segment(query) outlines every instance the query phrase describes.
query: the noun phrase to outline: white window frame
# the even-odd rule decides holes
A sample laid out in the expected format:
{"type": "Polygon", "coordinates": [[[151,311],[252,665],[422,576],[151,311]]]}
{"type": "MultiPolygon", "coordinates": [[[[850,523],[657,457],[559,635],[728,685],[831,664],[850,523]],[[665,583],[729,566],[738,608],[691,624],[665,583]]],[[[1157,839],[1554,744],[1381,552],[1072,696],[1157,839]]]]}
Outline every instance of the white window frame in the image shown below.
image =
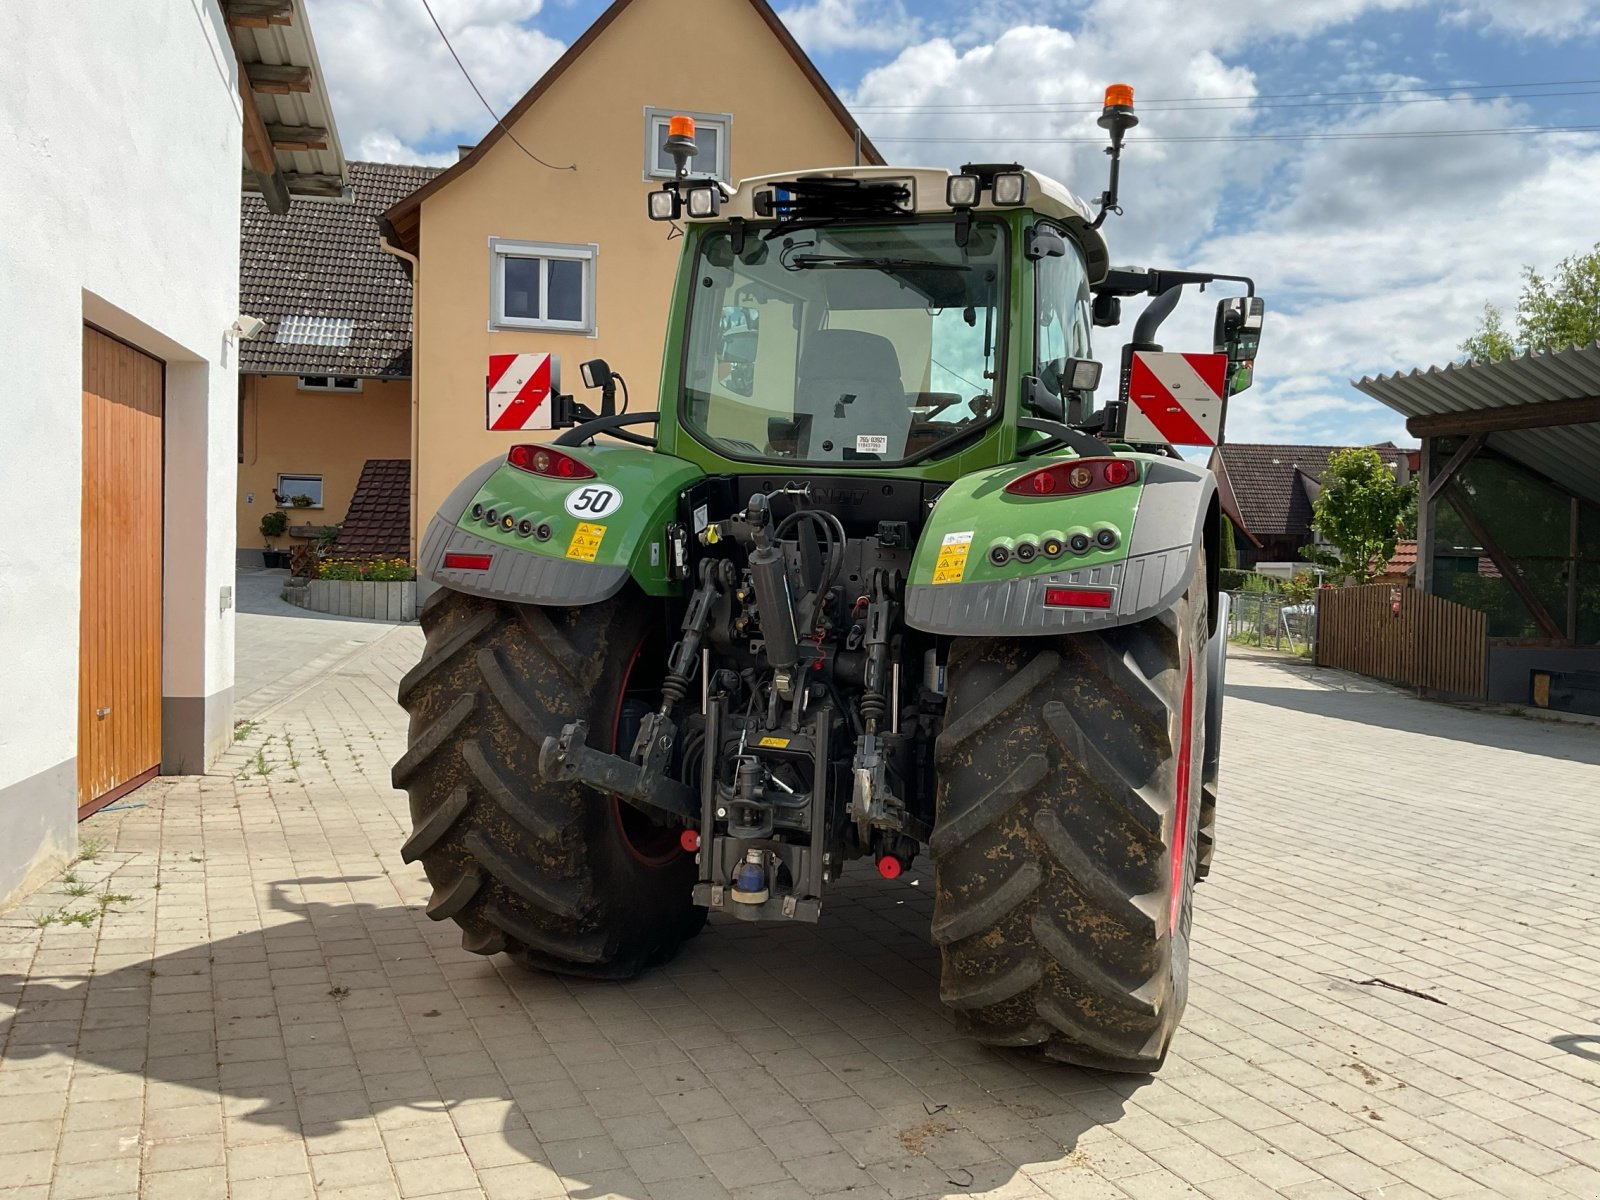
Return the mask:
{"type": "Polygon", "coordinates": [[[303,489],[291,489],[284,486],[285,479],[295,479],[303,482],[316,481],[318,495],[313,497],[314,503],[304,508],[309,509],[320,510],[324,507],[325,491],[325,481],[323,475],[304,473],[278,473],[276,477],[275,494],[286,497],[286,501],[281,507],[287,512],[298,511],[292,504],[292,497],[297,494],[311,494],[303,489]]]}
{"type": "Polygon", "coordinates": [[[297,377],[297,389],[303,391],[358,393],[364,389],[364,380],[359,377],[330,374],[328,375],[303,375],[297,377]],[[337,384],[339,379],[350,379],[354,386],[344,386],[337,384]],[[311,382],[320,380],[326,382],[311,382]]]}
{"type": "MultiPolygon", "coordinates": [[[[679,115],[694,118],[697,127],[712,126],[719,129],[717,161],[712,172],[716,178],[726,183],[731,183],[731,126],[733,119],[732,113],[710,113],[646,106],[644,110],[644,151],[642,180],[647,181],[669,180],[674,177],[673,171],[656,167],[656,153],[659,143],[657,136],[658,126],[665,126],[670,117],[679,115]]],[[[690,162],[690,174],[704,176],[707,172],[707,163],[697,154],[690,162]]]]}
{"type": "MultiPolygon", "coordinates": [[[[596,337],[596,267],[598,252],[598,243],[574,244],[518,241],[490,236],[489,240],[491,297],[488,327],[490,331],[537,330],[583,334],[591,338],[596,337]],[[578,261],[582,266],[582,320],[570,321],[510,316],[505,313],[504,263],[507,258],[578,261]]],[[[540,313],[548,313],[548,269],[540,268],[540,313]]]]}

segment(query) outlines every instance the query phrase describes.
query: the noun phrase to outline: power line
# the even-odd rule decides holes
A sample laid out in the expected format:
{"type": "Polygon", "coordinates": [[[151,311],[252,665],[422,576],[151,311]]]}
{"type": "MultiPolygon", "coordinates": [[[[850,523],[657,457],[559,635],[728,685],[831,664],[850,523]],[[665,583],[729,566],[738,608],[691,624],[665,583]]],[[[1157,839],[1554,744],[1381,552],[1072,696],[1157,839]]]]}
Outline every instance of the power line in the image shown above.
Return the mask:
{"type": "MultiPolygon", "coordinates": [[[[1589,88],[1578,90],[1471,96],[1425,97],[1385,100],[1344,100],[1309,103],[1270,103],[1219,104],[1199,103],[1177,107],[1163,107],[1160,102],[1142,102],[1139,107],[1142,113],[1158,112],[1175,113],[1216,111],[1253,111],[1287,109],[1326,109],[1354,107],[1460,103],[1466,101],[1481,102],[1556,97],[1600,95],[1600,89],[1589,88]]],[[[1032,107],[992,108],[975,106],[945,109],[937,106],[901,108],[856,108],[856,112],[875,112],[885,115],[940,115],[956,117],[982,117],[996,115],[1065,114],[1093,115],[1103,110],[1099,102],[1092,104],[1040,102],[1032,107]]]]}
{"type": "MultiPolygon", "coordinates": [[[[1379,140],[1458,137],[1600,132],[1600,125],[1573,126],[1527,126],[1456,130],[1389,131],[1330,133],[1292,133],[1129,137],[1126,143],[1196,143],[1329,140],[1379,140]]],[[[1105,139],[1092,137],[1064,137],[1058,138],[1020,137],[988,134],[969,137],[897,137],[874,135],[875,142],[969,144],[977,140],[1003,144],[1102,144],[1105,139]]]]}
{"type": "MultiPolygon", "coordinates": [[[[1400,88],[1313,92],[1241,94],[1237,95],[1140,98],[1140,108],[1155,104],[1201,104],[1222,101],[1247,101],[1339,98],[1363,96],[1404,96],[1418,93],[1441,92],[1496,91],[1535,87],[1570,87],[1600,85],[1600,79],[1548,80],[1470,85],[1434,85],[1400,88]]],[[[1008,109],[1018,108],[1025,109],[1049,102],[1018,101],[990,103],[911,105],[851,105],[852,111],[865,112],[1008,109]]],[[[1081,102],[1084,111],[1100,111],[1100,102],[1081,102]]],[[[1061,102],[1074,105],[1080,102],[1061,102]]]]}
{"type": "Polygon", "coordinates": [[[540,165],[548,169],[562,171],[576,171],[576,164],[558,167],[544,160],[530,151],[522,145],[489,103],[474,81],[433,12],[427,0],[421,0],[422,5],[462,74],[486,110],[503,133],[527,156],[540,165]]]}

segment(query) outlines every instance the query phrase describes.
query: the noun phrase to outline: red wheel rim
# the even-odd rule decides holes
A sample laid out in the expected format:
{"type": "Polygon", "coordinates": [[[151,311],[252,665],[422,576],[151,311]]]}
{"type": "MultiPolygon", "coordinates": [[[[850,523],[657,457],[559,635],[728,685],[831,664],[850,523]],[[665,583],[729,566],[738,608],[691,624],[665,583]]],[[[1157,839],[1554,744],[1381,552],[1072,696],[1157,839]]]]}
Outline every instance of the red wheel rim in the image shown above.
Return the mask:
{"type": "MultiPolygon", "coordinates": [[[[619,799],[613,797],[613,815],[623,842],[632,858],[646,867],[662,868],[676,861],[684,852],[679,839],[681,830],[653,824],[644,813],[619,799]]],[[[611,753],[620,754],[624,748],[619,743],[622,721],[632,675],[652,634],[647,632],[640,637],[633,651],[618,692],[611,730],[611,753]]]]}
{"type": "Polygon", "coordinates": [[[1181,729],[1175,781],[1174,823],[1171,857],[1171,891],[1169,909],[1169,929],[1174,937],[1178,931],[1178,921],[1182,905],[1187,871],[1187,851],[1189,816],[1192,783],[1191,774],[1193,738],[1193,658],[1192,652],[1186,666],[1181,706],[1181,729]]]}

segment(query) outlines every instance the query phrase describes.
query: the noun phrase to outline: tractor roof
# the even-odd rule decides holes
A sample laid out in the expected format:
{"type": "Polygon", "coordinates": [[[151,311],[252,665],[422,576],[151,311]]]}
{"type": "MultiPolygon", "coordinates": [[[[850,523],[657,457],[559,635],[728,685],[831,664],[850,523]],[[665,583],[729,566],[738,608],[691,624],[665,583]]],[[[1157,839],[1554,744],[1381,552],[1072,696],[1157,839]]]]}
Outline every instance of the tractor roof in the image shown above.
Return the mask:
{"type": "MultiPolygon", "coordinates": [[[[829,178],[903,182],[910,185],[915,213],[948,213],[952,211],[946,201],[946,181],[952,173],[945,169],[880,166],[855,166],[780,173],[740,179],[731,197],[722,203],[719,217],[703,219],[710,221],[739,217],[751,220],[764,220],[754,215],[753,198],[757,191],[787,181],[829,178]]],[[[1104,238],[1093,226],[1093,215],[1085,203],[1059,182],[1030,170],[1024,170],[1028,184],[1025,208],[1060,222],[1076,237],[1083,250],[1091,283],[1103,278],[1109,266],[1109,252],[1104,238]]],[[[987,190],[974,212],[1004,212],[1008,209],[994,205],[987,190]]]]}

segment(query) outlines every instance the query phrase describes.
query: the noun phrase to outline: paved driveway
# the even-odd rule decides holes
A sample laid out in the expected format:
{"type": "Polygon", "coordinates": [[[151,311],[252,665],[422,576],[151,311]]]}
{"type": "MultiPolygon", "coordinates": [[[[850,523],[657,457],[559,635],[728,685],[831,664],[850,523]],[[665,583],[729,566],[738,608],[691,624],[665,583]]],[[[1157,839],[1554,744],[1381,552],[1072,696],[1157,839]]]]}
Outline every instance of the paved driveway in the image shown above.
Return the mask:
{"type": "Polygon", "coordinates": [[[756,928],[716,920],[672,965],[626,985],[584,984],[530,974],[461,952],[451,929],[421,915],[426,886],[397,856],[408,818],[386,775],[404,740],[392,686],[418,652],[416,627],[394,627],[256,717],[259,723],[210,777],[161,780],[85,825],[100,852],[0,924],[0,1196],[375,1200],[404,1196],[673,1200],[929,1197],[1498,1197],[1600,1198],[1600,731],[1431,706],[1355,680],[1255,656],[1233,662],[1217,873],[1199,890],[1191,1009],[1163,1072],[1149,1080],[1044,1066],[965,1041],[938,1006],[927,875],[882,881],[861,868],[834,890],[820,927],[756,928]]]}

